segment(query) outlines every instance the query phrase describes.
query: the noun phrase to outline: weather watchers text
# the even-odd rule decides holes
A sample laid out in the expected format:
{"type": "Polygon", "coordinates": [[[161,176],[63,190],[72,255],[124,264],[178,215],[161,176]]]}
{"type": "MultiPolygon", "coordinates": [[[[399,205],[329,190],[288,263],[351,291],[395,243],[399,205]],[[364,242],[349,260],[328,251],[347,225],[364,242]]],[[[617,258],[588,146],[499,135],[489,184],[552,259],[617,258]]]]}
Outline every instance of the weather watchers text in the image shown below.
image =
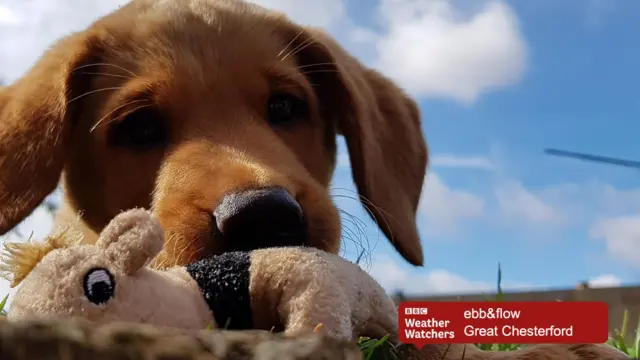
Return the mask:
{"type": "Polygon", "coordinates": [[[608,313],[607,304],[600,302],[405,302],[399,306],[399,335],[401,342],[414,344],[420,346],[427,344],[460,343],[505,343],[522,344],[545,343],[551,344],[572,343],[604,343],[608,338],[608,313]]]}

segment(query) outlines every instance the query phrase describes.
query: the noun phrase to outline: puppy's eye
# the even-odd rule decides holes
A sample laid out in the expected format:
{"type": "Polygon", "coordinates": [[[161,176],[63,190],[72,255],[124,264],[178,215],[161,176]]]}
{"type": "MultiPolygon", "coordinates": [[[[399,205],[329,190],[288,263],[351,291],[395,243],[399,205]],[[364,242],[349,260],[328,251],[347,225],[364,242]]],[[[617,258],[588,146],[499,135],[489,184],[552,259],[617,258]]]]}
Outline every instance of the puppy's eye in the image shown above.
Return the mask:
{"type": "Polygon", "coordinates": [[[142,151],[165,146],[169,138],[169,132],[166,123],[158,111],[150,108],[145,108],[136,111],[130,114],[125,118],[111,127],[109,135],[109,143],[115,146],[123,147],[138,151],[142,151]]]}
{"type": "Polygon", "coordinates": [[[307,103],[299,98],[287,93],[276,93],[269,98],[267,105],[267,112],[266,116],[267,120],[270,124],[275,126],[280,125],[286,125],[292,122],[307,116],[307,103]]]}
{"type": "Polygon", "coordinates": [[[115,290],[115,284],[113,275],[106,269],[102,268],[93,268],[85,275],[83,283],[84,293],[87,299],[95,305],[104,305],[114,296],[115,290]]]}

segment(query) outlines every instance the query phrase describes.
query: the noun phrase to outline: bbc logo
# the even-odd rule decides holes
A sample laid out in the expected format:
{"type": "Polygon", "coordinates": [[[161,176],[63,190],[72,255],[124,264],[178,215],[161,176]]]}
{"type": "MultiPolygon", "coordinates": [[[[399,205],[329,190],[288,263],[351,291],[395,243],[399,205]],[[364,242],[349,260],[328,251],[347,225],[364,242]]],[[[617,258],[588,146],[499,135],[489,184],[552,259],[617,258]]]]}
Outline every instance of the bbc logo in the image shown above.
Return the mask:
{"type": "Polygon", "coordinates": [[[404,314],[407,315],[427,315],[428,313],[428,308],[423,308],[425,307],[419,308],[412,307],[408,307],[404,309],[404,314]]]}

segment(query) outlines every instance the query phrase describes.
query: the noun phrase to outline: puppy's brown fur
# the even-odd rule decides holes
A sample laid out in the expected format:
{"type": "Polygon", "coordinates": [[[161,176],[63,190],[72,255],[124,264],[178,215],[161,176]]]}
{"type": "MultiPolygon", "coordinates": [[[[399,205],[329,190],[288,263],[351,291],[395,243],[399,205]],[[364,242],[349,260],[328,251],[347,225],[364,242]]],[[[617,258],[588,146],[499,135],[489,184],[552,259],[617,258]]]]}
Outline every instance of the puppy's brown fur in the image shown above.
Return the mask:
{"type": "Polygon", "coordinates": [[[120,211],[135,207],[151,207],[160,219],[168,234],[160,262],[183,264],[208,254],[223,251],[221,244],[213,240],[211,212],[224,194],[245,189],[279,185],[288,190],[303,207],[308,223],[308,245],[336,253],[340,244],[340,219],[328,191],[336,156],[336,134],[343,134],[347,141],[355,180],[363,202],[400,253],[412,264],[424,263],[415,218],[428,158],[416,103],[388,79],[358,62],[325,33],[294,24],[282,15],[241,1],[227,0],[136,0],[92,24],[88,29],[60,40],[17,82],[0,90],[0,234],[8,231],[32,211],[62,178],[66,192],[59,222],[82,213],[87,237],[92,239],[120,211]],[[111,128],[139,112],[165,122],[171,133],[166,145],[141,152],[111,145],[108,134],[111,128]],[[310,110],[307,117],[286,127],[271,128],[265,120],[266,101],[273,92],[287,92],[306,100],[310,110]]]}

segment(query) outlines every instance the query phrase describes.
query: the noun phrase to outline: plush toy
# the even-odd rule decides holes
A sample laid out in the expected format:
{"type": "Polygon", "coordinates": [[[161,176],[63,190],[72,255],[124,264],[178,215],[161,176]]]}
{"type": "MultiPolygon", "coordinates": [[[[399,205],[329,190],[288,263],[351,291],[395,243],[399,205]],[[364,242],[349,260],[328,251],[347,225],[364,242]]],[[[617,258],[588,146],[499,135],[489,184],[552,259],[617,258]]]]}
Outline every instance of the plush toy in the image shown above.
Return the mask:
{"type": "Polygon", "coordinates": [[[145,210],[133,209],[116,216],[104,230],[96,244],[83,244],[80,237],[68,231],[50,237],[44,242],[11,243],[5,246],[4,269],[12,281],[12,287],[21,284],[14,297],[8,313],[9,320],[37,316],[79,317],[99,322],[127,321],[188,329],[204,329],[210,326],[231,329],[260,329],[282,331],[288,336],[320,329],[335,338],[353,340],[360,336],[381,337],[389,334],[394,339],[397,332],[397,308],[378,283],[357,265],[334,255],[315,249],[299,247],[270,248],[248,252],[231,252],[197,261],[186,266],[159,270],[148,267],[149,262],[163,247],[163,231],[159,222],[145,210]]]}

